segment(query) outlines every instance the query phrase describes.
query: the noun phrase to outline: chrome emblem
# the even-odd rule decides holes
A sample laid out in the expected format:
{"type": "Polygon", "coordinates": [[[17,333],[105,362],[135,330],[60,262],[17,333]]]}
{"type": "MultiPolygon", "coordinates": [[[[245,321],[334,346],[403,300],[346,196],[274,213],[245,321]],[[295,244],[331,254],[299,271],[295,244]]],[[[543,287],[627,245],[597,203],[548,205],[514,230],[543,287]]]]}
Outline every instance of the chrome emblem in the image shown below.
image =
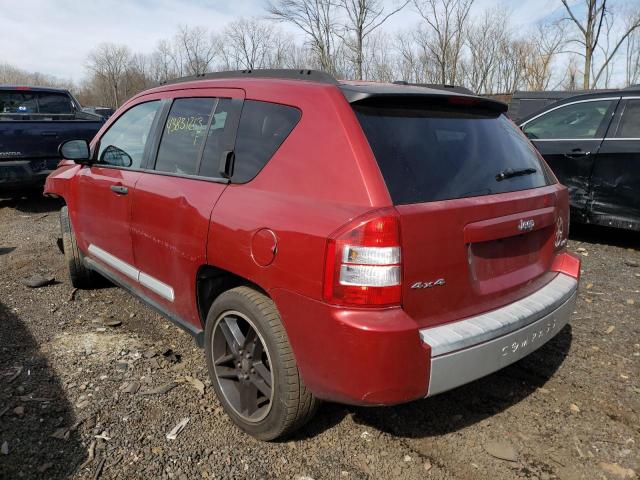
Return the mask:
{"type": "Polygon", "coordinates": [[[536,222],[532,219],[526,220],[521,219],[518,225],[518,230],[523,231],[531,231],[534,227],[536,222]]]}
{"type": "Polygon", "coordinates": [[[434,281],[426,282],[418,282],[414,283],[411,287],[411,289],[424,289],[431,288],[439,286],[444,286],[446,283],[445,279],[441,278],[434,281]]]}

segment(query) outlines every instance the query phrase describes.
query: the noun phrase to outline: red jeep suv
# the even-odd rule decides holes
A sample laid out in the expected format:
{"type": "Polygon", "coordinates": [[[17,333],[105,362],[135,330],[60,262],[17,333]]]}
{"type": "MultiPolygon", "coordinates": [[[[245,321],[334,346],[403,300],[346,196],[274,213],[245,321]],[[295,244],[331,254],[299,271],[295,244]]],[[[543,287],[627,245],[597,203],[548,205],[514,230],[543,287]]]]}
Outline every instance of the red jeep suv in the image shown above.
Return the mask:
{"type": "Polygon", "coordinates": [[[46,194],[64,198],[61,220],[64,249],[73,286],[90,286],[98,273],[125,288],[189,332],[204,349],[213,388],[227,413],[240,428],[261,439],[270,440],[293,431],[313,415],[321,399],[360,405],[390,405],[434,395],[482,377],[524,357],[556,335],[568,321],[574,305],[580,270],[580,260],[566,252],[568,224],[568,194],[521,131],[505,115],[505,104],[451,90],[402,85],[338,81],[322,72],[273,70],[215,73],[176,81],[141,93],[119,108],[90,143],[75,139],[60,146],[64,161],[47,179],[46,194]]]}

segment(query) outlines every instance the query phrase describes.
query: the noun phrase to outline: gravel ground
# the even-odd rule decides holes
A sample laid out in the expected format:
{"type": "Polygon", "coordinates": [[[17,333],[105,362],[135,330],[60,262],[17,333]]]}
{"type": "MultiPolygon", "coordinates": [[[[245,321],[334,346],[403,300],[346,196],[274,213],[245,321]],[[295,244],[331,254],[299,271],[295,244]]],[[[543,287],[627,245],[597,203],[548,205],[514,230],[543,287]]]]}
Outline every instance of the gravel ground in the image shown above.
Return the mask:
{"type": "Polygon", "coordinates": [[[203,356],[190,337],[119,288],[108,286],[88,291],[73,291],[66,278],[62,256],[57,245],[59,203],[38,199],[0,200],[0,479],[160,478],[165,479],[217,478],[350,479],[626,479],[636,478],[640,456],[640,234],[575,227],[569,247],[583,255],[583,279],[573,323],[533,355],[491,376],[438,397],[390,408],[362,408],[324,403],[314,420],[294,437],[283,442],[261,443],[239,432],[224,415],[208,380],[203,356]],[[36,273],[52,275],[55,283],[42,288],[28,289],[20,281],[36,273]],[[185,417],[190,421],[174,441],[166,440],[166,434],[185,417]]]}

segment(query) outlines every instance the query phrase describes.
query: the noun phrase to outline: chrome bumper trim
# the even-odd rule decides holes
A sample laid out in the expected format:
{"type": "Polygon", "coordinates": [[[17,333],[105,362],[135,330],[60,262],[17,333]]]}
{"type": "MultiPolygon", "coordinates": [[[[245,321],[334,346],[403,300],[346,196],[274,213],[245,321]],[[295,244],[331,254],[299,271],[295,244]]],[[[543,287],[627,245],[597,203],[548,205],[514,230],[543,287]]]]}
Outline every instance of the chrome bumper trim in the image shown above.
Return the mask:
{"type": "Polygon", "coordinates": [[[545,317],[565,303],[574,295],[578,286],[577,280],[567,275],[560,273],[553,280],[536,292],[518,301],[493,311],[467,319],[440,326],[420,330],[420,336],[422,341],[430,346],[432,358],[437,357],[495,339],[522,328],[545,317]]]}

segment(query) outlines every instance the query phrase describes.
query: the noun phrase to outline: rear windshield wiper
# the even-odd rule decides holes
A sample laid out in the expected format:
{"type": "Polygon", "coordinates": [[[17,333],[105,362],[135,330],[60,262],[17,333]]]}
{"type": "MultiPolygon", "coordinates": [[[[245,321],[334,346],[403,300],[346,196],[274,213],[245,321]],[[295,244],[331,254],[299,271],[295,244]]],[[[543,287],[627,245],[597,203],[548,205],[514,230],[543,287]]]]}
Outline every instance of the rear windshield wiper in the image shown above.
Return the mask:
{"type": "Polygon", "coordinates": [[[495,178],[498,181],[500,181],[518,176],[530,175],[538,171],[534,168],[528,168],[517,170],[512,169],[508,168],[497,174],[495,178]]]}

